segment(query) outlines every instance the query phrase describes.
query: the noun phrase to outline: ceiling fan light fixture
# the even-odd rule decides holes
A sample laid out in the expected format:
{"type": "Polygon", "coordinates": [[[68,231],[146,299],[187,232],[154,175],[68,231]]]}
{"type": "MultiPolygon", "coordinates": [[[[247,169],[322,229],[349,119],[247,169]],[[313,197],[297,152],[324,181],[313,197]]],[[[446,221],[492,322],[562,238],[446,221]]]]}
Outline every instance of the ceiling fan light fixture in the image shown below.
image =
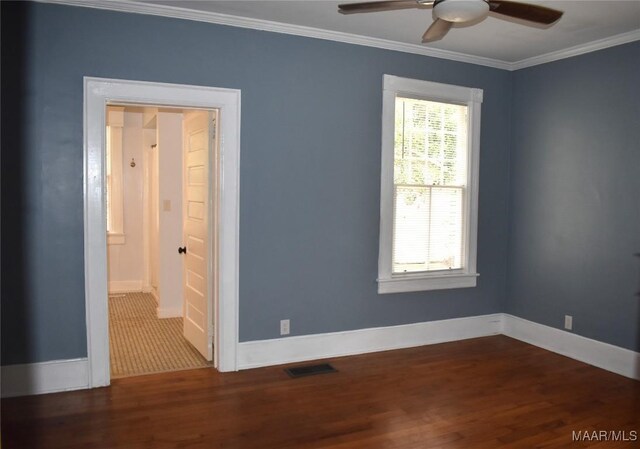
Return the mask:
{"type": "Polygon", "coordinates": [[[442,0],[435,3],[433,9],[435,17],[449,22],[460,23],[467,22],[479,19],[488,15],[489,11],[489,4],[483,0],[442,0]]]}

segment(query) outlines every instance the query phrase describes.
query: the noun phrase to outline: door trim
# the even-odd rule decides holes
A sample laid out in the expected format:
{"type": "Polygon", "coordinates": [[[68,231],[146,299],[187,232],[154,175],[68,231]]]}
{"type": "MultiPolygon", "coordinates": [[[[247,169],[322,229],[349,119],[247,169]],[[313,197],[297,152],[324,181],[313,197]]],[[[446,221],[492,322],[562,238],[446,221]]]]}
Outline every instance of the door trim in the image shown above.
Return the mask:
{"type": "Polygon", "coordinates": [[[150,82],[84,77],[84,180],[83,184],[84,206],[85,289],[88,365],[88,384],[90,388],[110,385],[108,319],[106,214],[105,189],[105,113],[107,103],[169,106],[187,108],[220,109],[220,162],[219,249],[218,254],[219,260],[218,311],[216,315],[214,345],[218,348],[216,364],[219,371],[237,371],[239,287],[239,226],[240,128],[241,90],[150,82]]]}

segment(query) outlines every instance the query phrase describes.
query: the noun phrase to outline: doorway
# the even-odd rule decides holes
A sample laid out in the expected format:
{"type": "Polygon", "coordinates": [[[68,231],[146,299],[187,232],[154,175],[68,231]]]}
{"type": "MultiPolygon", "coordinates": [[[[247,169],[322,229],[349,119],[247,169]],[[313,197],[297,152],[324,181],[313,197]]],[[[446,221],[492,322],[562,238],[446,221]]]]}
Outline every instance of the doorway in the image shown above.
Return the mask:
{"type": "Polygon", "coordinates": [[[108,104],[107,108],[106,145],[106,197],[109,312],[110,366],[112,378],[212,366],[216,294],[217,224],[219,198],[218,179],[218,110],[181,109],[146,105],[122,105],[108,104]]]}
{"type": "MultiPolygon", "coordinates": [[[[160,105],[167,108],[214,110],[219,112],[219,163],[214,174],[220,180],[218,214],[215,220],[218,225],[216,258],[217,264],[214,277],[212,263],[208,264],[208,278],[205,295],[211,303],[211,309],[204,314],[204,318],[213,322],[212,362],[219,371],[233,371],[237,370],[238,316],[239,153],[240,125],[240,90],[94,78],[85,77],[84,81],[85,101],[85,178],[85,274],[88,350],[88,383],[90,387],[109,385],[111,377],[109,367],[107,246],[106,147],[106,104],[116,104],[121,106],[160,105]]],[[[194,206],[191,214],[203,214],[202,207],[194,206]]],[[[212,255],[212,246],[205,243],[202,250],[212,255]]],[[[209,175],[215,169],[209,163],[209,175]]],[[[208,224],[214,223],[210,212],[208,224]]],[[[202,329],[208,333],[211,329],[202,329]]]]}

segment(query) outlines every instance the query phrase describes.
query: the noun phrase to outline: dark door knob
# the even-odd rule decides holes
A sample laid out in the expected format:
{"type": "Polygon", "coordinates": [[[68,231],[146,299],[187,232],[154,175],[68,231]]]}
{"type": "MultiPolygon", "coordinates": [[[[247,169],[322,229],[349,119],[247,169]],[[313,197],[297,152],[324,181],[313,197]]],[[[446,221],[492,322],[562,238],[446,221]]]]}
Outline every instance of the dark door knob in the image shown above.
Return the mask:
{"type": "Polygon", "coordinates": [[[184,247],[179,247],[178,249],[178,253],[181,254],[186,254],[187,251],[186,246],[184,247]]]}

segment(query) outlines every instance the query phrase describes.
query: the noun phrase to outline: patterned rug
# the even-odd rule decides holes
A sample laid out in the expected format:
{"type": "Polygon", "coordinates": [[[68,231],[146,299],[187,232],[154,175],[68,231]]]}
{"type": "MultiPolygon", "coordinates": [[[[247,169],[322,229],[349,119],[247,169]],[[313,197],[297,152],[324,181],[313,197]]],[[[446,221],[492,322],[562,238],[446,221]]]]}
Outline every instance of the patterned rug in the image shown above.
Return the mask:
{"type": "Polygon", "coordinates": [[[111,377],[115,378],[154,373],[198,368],[211,366],[186,340],[183,336],[182,318],[156,318],[156,303],[152,295],[147,293],[109,294],[109,324],[111,377]]]}

